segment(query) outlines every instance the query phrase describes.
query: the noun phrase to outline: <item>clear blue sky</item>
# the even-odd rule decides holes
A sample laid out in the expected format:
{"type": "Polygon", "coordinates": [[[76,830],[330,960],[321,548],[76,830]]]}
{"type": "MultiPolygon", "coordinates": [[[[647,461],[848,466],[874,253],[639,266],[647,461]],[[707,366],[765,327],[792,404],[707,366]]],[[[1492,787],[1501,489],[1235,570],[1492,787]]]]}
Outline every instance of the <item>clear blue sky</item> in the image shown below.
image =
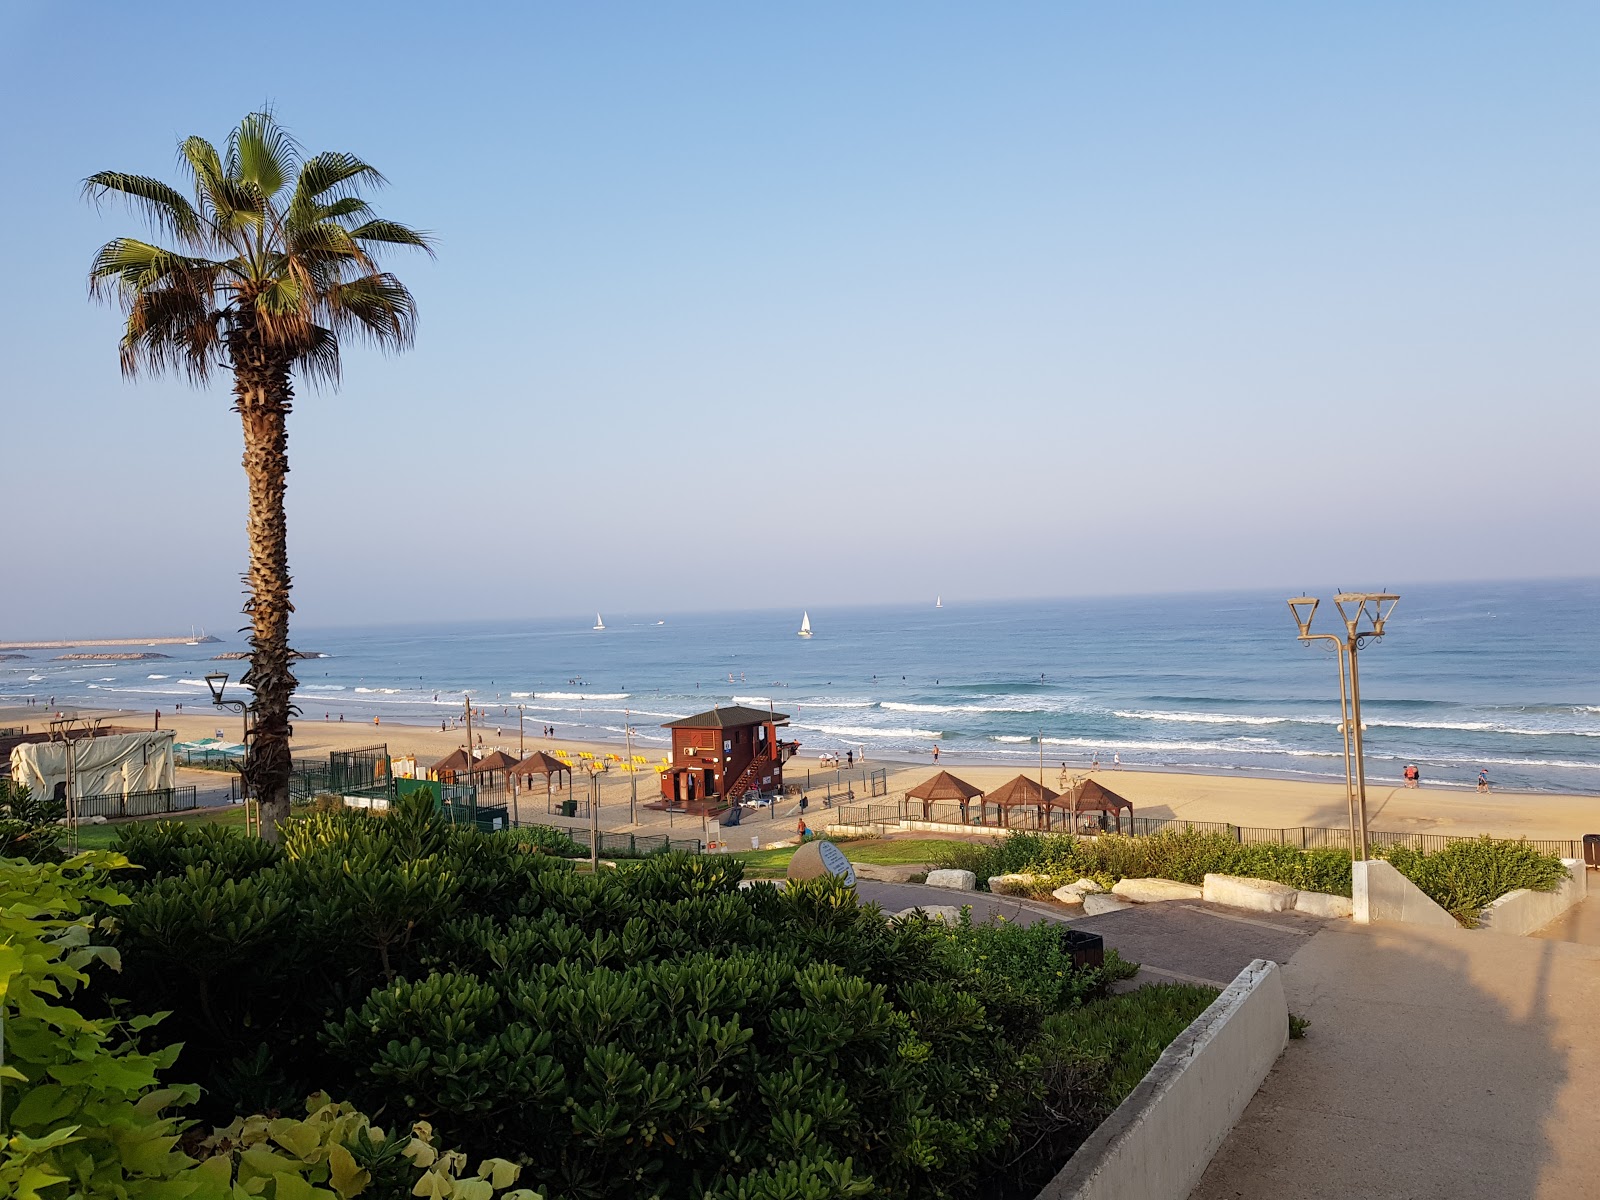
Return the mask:
{"type": "Polygon", "coordinates": [[[83,275],[100,242],[142,228],[125,209],[82,204],[80,179],[105,167],[176,177],[173,149],[190,132],[221,140],[242,114],[268,100],[307,148],[356,151],[389,175],[382,212],[437,232],[439,259],[395,259],[422,307],[418,348],[400,359],[352,352],[339,392],[304,392],[291,424],[291,551],[302,623],[770,606],[1140,591],[1593,574],[1600,327],[1599,8],[1592,4],[661,4],[142,6],[11,2],[0,11],[0,209],[9,238],[0,322],[5,338],[1,635],[237,626],[244,539],[240,433],[225,388],[119,378],[116,312],[87,303],[83,275]]]}

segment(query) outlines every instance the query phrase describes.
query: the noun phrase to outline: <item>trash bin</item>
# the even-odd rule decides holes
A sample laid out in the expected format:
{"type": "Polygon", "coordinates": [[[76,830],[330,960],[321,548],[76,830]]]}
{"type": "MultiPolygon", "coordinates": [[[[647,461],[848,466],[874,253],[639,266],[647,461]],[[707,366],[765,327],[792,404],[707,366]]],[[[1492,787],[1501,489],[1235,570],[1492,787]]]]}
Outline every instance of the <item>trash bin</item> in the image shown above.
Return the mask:
{"type": "Polygon", "coordinates": [[[1600,869],[1600,834],[1586,834],[1583,838],[1583,857],[1586,867],[1600,869]]]}
{"type": "Polygon", "coordinates": [[[561,814],[565,817],[576,817],[577,803],[575,799],[567,799],[561,802],[561,814]]]}
{"type": "Polygon", "coordinates": [[[1099,934],[1067,928],[1061,932],[1061,939],[1063,951],[1071,956],[1075,968],[1102,967],[1104,962],[1104,950],[1103,937],[1099,934]]]}

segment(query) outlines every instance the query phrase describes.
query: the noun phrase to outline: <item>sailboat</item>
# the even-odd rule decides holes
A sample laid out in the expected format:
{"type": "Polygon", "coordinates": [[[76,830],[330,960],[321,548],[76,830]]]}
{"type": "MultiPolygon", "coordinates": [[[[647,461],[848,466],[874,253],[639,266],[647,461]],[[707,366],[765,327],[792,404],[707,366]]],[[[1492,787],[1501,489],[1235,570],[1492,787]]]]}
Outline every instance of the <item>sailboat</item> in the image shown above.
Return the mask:
{"type": "Polygon", "coordinates": [[[813,637],[813,632],[810,625],[808,612],[803,612],[802,624],[798,632],[798,636],[804,638],[809,638],[813,637]]]}
{"type": "Polygon", "coordinates": [[[936,602],[935,606],[937,610],[942,608],[942,596],[936,596],[936,602]]]}
{"type": "Polygon", "coordinates": [[[596,622],[592,629],[598,631],[604,631],[606,627],[599,612],[597,610],[596,618],[596,622]]]}

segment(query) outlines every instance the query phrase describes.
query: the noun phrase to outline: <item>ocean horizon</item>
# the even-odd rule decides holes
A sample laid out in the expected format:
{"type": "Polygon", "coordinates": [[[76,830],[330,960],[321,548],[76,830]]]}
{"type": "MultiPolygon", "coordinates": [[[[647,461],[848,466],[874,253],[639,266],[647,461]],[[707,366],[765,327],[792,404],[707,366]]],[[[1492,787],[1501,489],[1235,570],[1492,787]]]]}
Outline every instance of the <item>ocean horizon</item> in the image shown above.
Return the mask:
{"type": "MultiPolygon", "coordinates": [[[[1299,644],[1283,594],[1242,592],[1200,595],[1069,599],[808,609],[815,637],[797,637],[802,610],[731,613],[612,613],[598,632],[591,621],[541,620],[399,625],[369,629],[296,627],[296,648],[324,656],[298,662],[300,717],[434,725],[459,712],[466,692],[503,728],[515,729],[519,704],[530,729],[553,723],[560,737],[616,740],[630,723],[642,748],[667,746],[660,723],[717,705],[742,704],[785,712],[804,756],[853,750],[878,758],[927,761],[936,742],[944,762],[1011,762],[1082,765],[1097,757],[1102,767],[1251,773],[1301,779],[1342,780],[1336,659],[1327,649],[1299,644]]],[[[1600,783],[1600,580],[1415,585],[1404,594],[1386,635],[1361,654],[1369,781],[1396,784],[1406,763],[1417,763],[1427,786],[1472,787],[1481,768],[1500,789],[1593,794],[1600,783]]],[[[8,703],[54,699],[57,707],[205,709],[210,703],[202,675],[220,667],[238,678],[242,665],[213,659],[244,644],[237,634],[217,644],[156,647],[167,659],[61,662],[48,650],[0,665],[0,696],[8,703]]],[[[1332,631],[1335,617],[1326,603],[1313,630],[1332,631]]]]}

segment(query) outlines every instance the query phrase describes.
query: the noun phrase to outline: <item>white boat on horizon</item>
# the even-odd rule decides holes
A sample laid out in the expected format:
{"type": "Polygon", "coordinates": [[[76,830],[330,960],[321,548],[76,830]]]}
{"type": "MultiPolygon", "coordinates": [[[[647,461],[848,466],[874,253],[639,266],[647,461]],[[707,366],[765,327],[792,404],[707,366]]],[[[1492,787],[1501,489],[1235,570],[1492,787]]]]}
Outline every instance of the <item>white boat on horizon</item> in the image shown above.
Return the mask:
{"type": "Polygon", "coordinates": [[[808,610],[803,615],[801,627],[798,631],[798,636],[804,638],[810,638],[814,636],[810,624],[808,610]]]}
{"type": "Polygon", "coordinates": [[[593,628],[596,631],[604,631],[606,627],[605,626],[601,615],[597,610],[596,618],[596,622],[593,628]]]}
{"type": "Polygon", "coordinates": [[[935,609],[942,609],[942,596],[936,596],[936,600],[935,609]]]}

